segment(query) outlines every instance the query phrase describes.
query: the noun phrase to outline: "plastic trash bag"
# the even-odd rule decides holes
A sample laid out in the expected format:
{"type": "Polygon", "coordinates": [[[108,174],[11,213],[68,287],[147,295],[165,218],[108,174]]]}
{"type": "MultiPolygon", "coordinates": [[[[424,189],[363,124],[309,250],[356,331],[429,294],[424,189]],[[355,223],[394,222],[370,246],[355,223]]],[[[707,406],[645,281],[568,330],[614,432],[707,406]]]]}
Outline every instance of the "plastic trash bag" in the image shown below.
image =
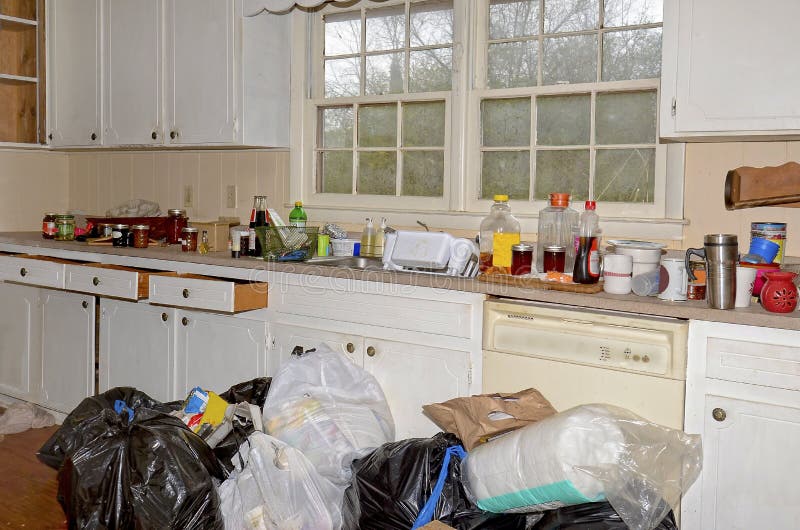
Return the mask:
{"type": "Polygon", "coordinates": [[[0,413],[0,435],[21,433],[30,429],[48,427],[55,424],[55,418],[47,411],[30,403],[24,402],[11,404],[3,413],[0,413]]]}
{"type": "Polygon", "coordinates": [[[382,390],[375,377],[323,344],[312,351],[301,356],[292,356],[280,369],[273,379],[263,410],[264,428],[267,433],[302,451],[321,475],[344,487],[350,480],[350,464],[352,460],[394,439],[394,422],[382,390]]]}
{"type": "Polygon", "coordinates": [[[218,395],[228,403],[235,404],[245,402],[255,405],[262,409],[266,400],[271,384],[272,378],[268,377],[262,377],[236,384],[226,391],[218,395]]]}
{"type": "Polygon", "coordinates": [[[386,444],[352,464],[353,476],[343,501],[344,528],[348,530],[407,530],[432,519],[441,521],[460,530],[522,530],[530,526],[526,515],[499,515],[483,512],[470,502],[461,484],[461,460],[457,453],[451,456],[446,470],[443,465],[447,451],[461,443],[454,435],[441,433],[429,439],[411,439],[386,444]],[[433,492],[443,469],[445,476],[440,493],[437,497],[433,492]],[[429,502],[433,505],[426,519],[420,518],[420,514],[429,502]]]}
{"type": "MultiPolygon", "coordinates": [[[[540,519],[530,530],[630,530],[627,525],[608,502],[575,505],[547,511],[539,515],[540,519]]],[[[678,529],[671,511],[654,530],[678,530],[678,529]]]]}
{"type": "Polygon", "coordinates": [[[132,407],[133,419],[126,407],[121,407],[121,415],[110,408],[103,408],[81,422],[67,426],[77,442],[71,441],[58,474],[58,498],[69,521],[70,528],[138,528],[223,529],[223,522],[219,507],[219,499],[211,477],[223,480],[224,474],[210,448],[178,419],[153,409],[132,407]]]}
{"type": "Polygon", "coordinates": [[[697,478],[702,466],[702,453],[700,437],[651,423],[624,409],[607,405],[594,404],[576,407],[504,436],[476,448],[465,460],[465,484],[472,500],[481,508],[493,512],[524,512],[541,511],[568,505],[607,500],[632,530],[648,530],[656,528],[679,498],[697,478]]]}
{"type": "Polygon", "coordinates": [[[236,472],[220,486],[221,510],[224,516],[225,528],[229,530],[257,529],[294,530],[338,530],[341,526],[341,507],[342,490],[320,475],[301,452],[274,438],[257,431],[248,438],[248,442],[242,446],[242,457],[247,462],[244,468],[236,472]]]}

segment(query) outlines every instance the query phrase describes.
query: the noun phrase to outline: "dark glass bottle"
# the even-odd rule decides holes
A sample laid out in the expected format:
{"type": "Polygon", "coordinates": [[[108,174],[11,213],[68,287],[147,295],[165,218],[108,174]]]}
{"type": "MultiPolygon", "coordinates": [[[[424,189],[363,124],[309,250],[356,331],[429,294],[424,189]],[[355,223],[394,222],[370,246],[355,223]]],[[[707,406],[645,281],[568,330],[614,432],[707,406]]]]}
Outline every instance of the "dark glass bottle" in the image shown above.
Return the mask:
{"type": "Polygon", "coordinates": [[[266,209],[267,205],[267,196],[254,196],[254,201],[249,228],[249,242],[248,255],[258,257],[262,257],[262,250],[260,241],[256,234],[255,228],[259,227],[268,226],[268,221],[266,209]]]}
{"type": "Polygon", "coordinates": [[[579,234],[579,242],[573,272],[573,282],[583,284],[589,284],[598,283],[600,274],[599,265],[599,254],[598,250],[600,229],[599,228],[599,219],[595,211],[597,204],[593,201],[586,201],[585,209],[584,213],[580,215],[579,234]]]}

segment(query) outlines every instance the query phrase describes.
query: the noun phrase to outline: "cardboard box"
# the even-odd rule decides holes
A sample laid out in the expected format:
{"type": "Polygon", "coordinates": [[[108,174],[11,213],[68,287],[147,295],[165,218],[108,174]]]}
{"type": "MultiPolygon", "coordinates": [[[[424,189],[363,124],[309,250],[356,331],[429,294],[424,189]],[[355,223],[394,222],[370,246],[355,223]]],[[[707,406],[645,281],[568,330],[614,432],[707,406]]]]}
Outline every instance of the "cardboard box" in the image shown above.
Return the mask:
{"type": "Polygon", "coordinates": [[[438,521],[433,521],[421,527],[424,530],[455,530],[450,526],[445,524],[438,521]]]}
{"type": "Polygon", "coordinates": [[[215,252],[223,251],[227,250],[227,246],[230,235],[230,228],[239,225],[240,223],[238,218],[220,218],[215,221],[189,221],[189,226],[193,227],[198,229],[198,243],[200,242],[203,230],[207,231],[210,251],[215,252]]]}

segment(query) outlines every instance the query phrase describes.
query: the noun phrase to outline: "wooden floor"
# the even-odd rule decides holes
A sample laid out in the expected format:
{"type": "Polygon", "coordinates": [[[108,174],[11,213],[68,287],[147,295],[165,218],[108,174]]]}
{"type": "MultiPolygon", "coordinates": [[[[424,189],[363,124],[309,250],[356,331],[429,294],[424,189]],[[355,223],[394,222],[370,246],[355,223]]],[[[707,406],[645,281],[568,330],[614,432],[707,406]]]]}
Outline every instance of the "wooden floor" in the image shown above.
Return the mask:
{"type": "Polygon", "coordinates": [[[13,528],[39,529],[46,530],[67,528],[66,518],[56,498],[57,486],[55,470],[39,462],[36,457],[36,452],[58,427],[54,426],[49,428],[29,430],[23,433],[8,435],[0,443],[0,529],[13,528]]]}

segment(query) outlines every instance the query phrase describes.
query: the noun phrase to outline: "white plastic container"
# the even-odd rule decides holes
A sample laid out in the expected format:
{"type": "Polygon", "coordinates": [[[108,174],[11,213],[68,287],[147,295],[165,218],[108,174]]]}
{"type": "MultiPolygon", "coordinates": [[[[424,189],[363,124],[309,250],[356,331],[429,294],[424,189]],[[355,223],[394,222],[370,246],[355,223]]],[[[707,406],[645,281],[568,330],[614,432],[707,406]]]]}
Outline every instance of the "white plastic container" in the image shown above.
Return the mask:
{"type": "Polygon", "coordinates": [[[333,256],[353,256],[356,243],[359,243],[359,241],[355,239],[331,239],[330,241],[332,248],[333,252],[333,256]]]}

